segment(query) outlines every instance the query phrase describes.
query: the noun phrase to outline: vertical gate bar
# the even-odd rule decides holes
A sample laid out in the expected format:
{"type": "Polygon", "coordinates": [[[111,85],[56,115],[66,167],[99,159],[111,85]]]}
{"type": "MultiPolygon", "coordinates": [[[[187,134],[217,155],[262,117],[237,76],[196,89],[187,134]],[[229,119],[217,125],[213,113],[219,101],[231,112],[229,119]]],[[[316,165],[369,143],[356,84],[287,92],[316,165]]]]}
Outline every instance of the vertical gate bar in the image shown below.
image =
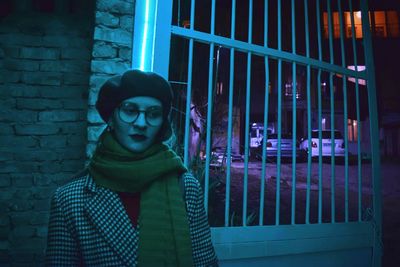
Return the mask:
{"type": "Polygon", "coordinates": [[[190,112],[191,104],[192,82],[192,75],[193,63],[192,65],[193,57],[193,46],[194,40],[190,38],[189,42],[189,46],[188,67],[188,76],[187,89],[186,106],[185,127],[184,148],[184,165],[189,168],[189,154],[190,122],[190,112]]]}
{"type": "MultiPolygon", "coordinates": [[[[214,63],[214,49],[215,45],[213,42],[210,44],[209,65],[209,69],[208,92],[208,96],[207,119],[207,124],[206,147],[206,168],[204,182],[204,202],[206,213],[208,213],[209,181],[209,166],[211,158],[212,142],[212,134],[211,130],[212,124],[212,115],[214,103],[214,73],[213,69],[214,63]]],[[[211,13],[211,34],[214,34],[215,22],[215,0],[212,0],[211,13]]]]}
{"type": "MultiPolygon", "coordinates": [[[[282,120],[282,81],[282,59],[279,58],[278,61],[278,123],[278,141],[277,148],[278,146],[277,157],[277,162],[276,166],[277,170],[276,187],[276,201],[275,220],[275,224],[279,226],[280,216],[280,190],[281,168],[281,136],[282,124],[281,126],[282,120]]],[[[280,52],[282,47],[281,42],[282,37],[281,32],[281,23],[282,19],[281,14],[281,1],[278,1],[277,20],[278,18],[278,49],[280,52]]]]}
{"type": "MultiPolygon", "coordinates": [[[[334,146],[334,92],[333,77],[333,73],[331,72],[329,73],[330,87],[330,110],[331,140],[331,222],[334,223],[335,221],[335,169],[334,146]]],[[[333,24],[331,8],[331,1],[329,0],[327,2],[328,19],[329,37],[330,61],[331,64],[334,64],[333,43],[333,24]]]]}
{"type": "MultiPolygon", "coordinates": [[[[362,178],[361,157],[361,150],[360,127],[360,115],[359,92],[359,82],[358,78],[355,79],[356,97],[357,131],[357,150],[358,182],[358,221],[362,221],[362,178]]],[[[356,47],[356,36],[354,16],[352,5],[352,0],[349,3],[349,7],[351,23],[352,37],[352,44],[353,48],[354,60],[355,71],[358,71],[358,67],[356,47]]]]}
{"type": "MultiPolygon", "coordinates": [[[[266,150],[267,132],[269,104],[269,66],[268,57],[265,57],[265,87],[264,112],[264,119],[262,152],[262,163],[261,180],[260,197],[259,226],[263,225],[264,217],[264,210],[265,188],[266,166],[266,150]]],[[[264,47],[268,48],[268,0],[264,0],[264,47]]]]}
{"type": "MultiPolygon", "coordinates": [[[[317,88],[318,92],[318,133],[319,141],[318,147],[319,151],[318,162],[318,201],[318,223],[322,223],[322,202],[323,200],[322,195],[323,191],[322,182],[322,138],[321,134],[322,122],[322,106],[321,83],[321,69],[318,69],[317,84],[318,84],[317,88]]],[[[320,5],[319,0],[316,1],[317,21],[317,25],[318,53],[318,57],[321,62],[322,60],[322,51],[321,26],[320,9],[320,5]]]]}
{"type": "MultiPolygon", "coordinates": [[[[345,153],[345,222],[349,222],[349,181],[348,150],[348,120],[347,97],[347,76],[343,75],[342,79],[343,83],[343,101],[344,115],[343,113],[344,119],[344,131],[345,153]]],[[[341,5],[341,0],[339,0],[338,3],[339,20],[340,28],[340,34],[341,54],[342,68],[346,68],[345,54],[344,41],[344,34],[343,15],[341,5]]]]}
{"type": "MultiPolygon", "coordinates": [[[[246,115],[245,124],[246,122],[245,129],[245,162],[243,188],[243,207],[242,222],[243,226],[246,226],[247,216],[247,204],[248,182],[248,166],[249,144],[249,134],[250,128],[249,130],[250,122],[250,101],[251,93],[250,95],[251,83],[251,54],[249,51],[247,54],[247,69],[246,92],[246,115]]],[[[252,22],[253,4],[253,0],[249,0],[249,13],[248,36],[248,43],[251,44],[252,40],[252,22]]]]}
{"type": "Polygon", "coordinates": [[[209,169],[211,157],[212,157],[211,152],[212,132],[211,131],[212,121],[213,99],[213,89],[214,91],[213,84],[213,68],[214,64],[213,60],[214,56],[214,49],[215,45],[213,42],[210,44],[209,61],[209,66],[208,89],[208,97],[207,104],[208,102],[207,111],[207,119],[206,142],[206,165],[205,174],[204,195],[205,195],[204,199],[204,203],[207,213],[208,209],[208,193],[209,173],[209,169]]]}
{"type": "Polygon", "coordinates": [[[379,134],[378,123],[378,113],[376,97],[376,85],[374,65],[372,44],[368,11],[368,1],[361,1],[361,14],[362,24],[363,40],[365,57],[367,76],[368,103],[370,118],[370,132],[372,160],[373,196],[374,226],[375,228],[373,258],[373,266],[381,266],[382,254],[382,206],[381,191],[380,166],[379,134]]]}
{"type": "MultiPolygon", "coordinates": [[[[307,123],[310,128],[311,126],[311,88],[310,79],[311,71],[311,67],[308,63],[307,66],[307,79],[306,83],[307,89],[307,123]]],[[[306,224],[310,224],[310,198],[311,176],[311,162],[309,162],[307,166],[308,167],[307,172],[307,179],[306,200],[306,224]]],[[[304,9],[305,23],[305,27],[306,53],[306,57],[309,58],[310,56],[309,37],[308,14],[308,4],[307,0],[304,0],[304,9]]]]}
{"type": "MultiPolygon", "coordinates": [[[[293,144],[292,157],[292,189],[291,212],[291,224],[295,224],[295,219],[296,197],[296,158],[297,142],[296,123],[297,119],[296,108],[296,102],[297,98],[296,97],[297,91],[296,68],[296,63],[292,61],[292,140],[293,144]]],[[[295,32],[296,28],[295,15],[295,0],[291,0],[292,32],[292,53],[296,55],[296,36],[295,32]]]]}
{"type": "MultiPolygon", "coordinates": [[[[191,102],[192,80],[192,72],[193,50],[193,45],[194,40],[190,39],[189,41],[188,70],[187,95],[186,100],[185,129],[184,142],[184,165],[189,168],[189,155],[190,121],[190,108],[191,102]]],[[[190,21],[190,29],[194,31],[195,4],[195,0],[192,0],[191,4],[190,21]]]]}
{"type": "MultiPolygon", "coordinates": [[[[226,196],[225,201],[225,227],[229,227],[229,221],[230,199],[230,195],[231,173],[231,162],[230,157],[231,159],[232,136],[233,104],[234,74],[235,52],[234,48],[230,48],[230,62],[229,85],[229,98],[228,121],[228,130],[227,149],[228,159],[227,163],[226,184],[226,188],[225,192],[226,196]]],[[[231,26],[231,39],[235,39],[235,29],[236,7],[236,0],[232,0],[231,26]]]]}

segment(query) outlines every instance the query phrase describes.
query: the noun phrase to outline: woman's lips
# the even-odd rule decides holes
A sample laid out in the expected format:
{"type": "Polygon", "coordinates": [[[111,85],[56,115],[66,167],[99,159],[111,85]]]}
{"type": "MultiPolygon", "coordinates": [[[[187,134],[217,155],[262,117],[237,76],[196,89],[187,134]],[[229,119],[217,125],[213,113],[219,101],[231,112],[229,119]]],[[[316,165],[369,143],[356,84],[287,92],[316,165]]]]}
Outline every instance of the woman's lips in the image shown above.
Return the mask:
{"type": "Polygon", "coordinates": [[[130,135],[130,136],[134,141],[139,142],[145,141],[147,138],[147,136],[140,134],[133,134],[135,135],[130,135]]]}

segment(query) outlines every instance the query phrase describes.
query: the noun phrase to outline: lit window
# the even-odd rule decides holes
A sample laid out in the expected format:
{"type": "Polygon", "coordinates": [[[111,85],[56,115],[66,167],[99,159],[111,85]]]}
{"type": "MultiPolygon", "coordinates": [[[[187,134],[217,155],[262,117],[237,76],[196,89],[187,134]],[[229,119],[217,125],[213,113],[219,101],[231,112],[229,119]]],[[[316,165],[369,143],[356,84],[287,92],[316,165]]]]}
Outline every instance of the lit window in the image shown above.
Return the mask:
{"type": "Polygon", "coordinates": [[[357,120],[348,119],[348,140],[351,142],[356,142],[358,139],[357,122],[358,124],[357,120]]]}
{"type": "MultiPolygon", "coordinates": [[[[362,31],[361,12],[359,11],[355,11],[357,12],[353,12],[354,22],[354,29],[355,37],[358,38],[362,38],[362,31]]],[[[347,38],[351,38],[353,34],[353,31],[351,21],[351,13],[349,12],[344,12],[344,17],[346,28],[346,36],[347,38]]]]}
{"type": "Polygon", "coordinates": [[[399,22],[398,12],[396,11],[388,11],[386,12],[387,26],[387,32],[389,37],[400,37],[399,22]]]}
{"type": "Polygon", "coordinates": [[[376,11],[374,12],[375,24],[375,36],[380,37],[387,37],[386,29],[386,25],[385,12],[383,11],[376,11]]]}

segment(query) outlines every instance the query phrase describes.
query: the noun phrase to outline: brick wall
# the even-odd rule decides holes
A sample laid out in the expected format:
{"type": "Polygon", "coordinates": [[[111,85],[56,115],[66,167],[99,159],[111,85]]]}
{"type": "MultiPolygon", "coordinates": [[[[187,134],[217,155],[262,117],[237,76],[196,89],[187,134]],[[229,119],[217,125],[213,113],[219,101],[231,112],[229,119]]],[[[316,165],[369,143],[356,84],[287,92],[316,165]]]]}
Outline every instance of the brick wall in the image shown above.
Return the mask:
{"type": "Polygon", "coordinates": [[[2,10],[0,20],[0,178],[0,266],[42,266],[46,239],[50,198],[56,187],[68,181],[72,175],[84,167],[86,155],[85,150],[87,138],[87,108],[91,55],[93,44],[94,1],[55,1],[2,1],[2,10]]]}
{"type": "Polygon", "coordinates": [[[133,29],[134,0],[117,0],[113,1],[105,0],[98,0],[96,6],[95,17],[94,36],[91,67],[90,87],[88,103],[88,143],[86,151],[88,158],[92,155],[99,136],[104,128],[105,124],[101,119],[94,106],[97,99],[98,91],[100,87],[106,80],[114,75],[123,73],[125,70],[129,69],[131,65],[133,29]]]}

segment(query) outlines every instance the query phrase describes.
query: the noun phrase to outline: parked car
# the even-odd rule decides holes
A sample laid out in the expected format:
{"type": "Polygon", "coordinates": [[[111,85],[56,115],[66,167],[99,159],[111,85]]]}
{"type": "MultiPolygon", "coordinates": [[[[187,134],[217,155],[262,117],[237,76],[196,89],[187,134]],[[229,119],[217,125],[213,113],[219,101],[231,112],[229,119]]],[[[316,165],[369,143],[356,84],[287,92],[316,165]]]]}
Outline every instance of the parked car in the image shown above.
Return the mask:
{"type": "MultiPolygon", "coordinates": [[[[345,147],[343,137],[340,131],[334,129],[334,156],[341,157],[345,155],[345,147]]],[[[332,149],[331,140],[331,130],[321,130],[322,138],[322,156],[331,156],[332,149]]],[[[312,130],[311,135],[311,157],[319,157],[319,130],[312,130]]],[[[300,149],[304,150],[307,154],[309,150],[308,145],[308,141],[307,137],[301,139],[300,145],[300,149]]]]}
{"type": "MultiPolygon", "coordinates": [[[[292,153],[293,149],[296,149],[296,158],[298,158],[302,155],[297,142],[293,144],[292,134],[281,134],[281,144],[280,148],[281,154],[281,158],[292,159],[292,153]]],[[[274,133],[275,134],[268,134],[267,136],[266,151],[267,159],[269,158],[276,159],[278,154],[278,134],[274,133]]],[[[255,154],[255,158],[261,160],[262,158],[263,140],[261,140],[260,145],[252,152],[255,154]]]]}

